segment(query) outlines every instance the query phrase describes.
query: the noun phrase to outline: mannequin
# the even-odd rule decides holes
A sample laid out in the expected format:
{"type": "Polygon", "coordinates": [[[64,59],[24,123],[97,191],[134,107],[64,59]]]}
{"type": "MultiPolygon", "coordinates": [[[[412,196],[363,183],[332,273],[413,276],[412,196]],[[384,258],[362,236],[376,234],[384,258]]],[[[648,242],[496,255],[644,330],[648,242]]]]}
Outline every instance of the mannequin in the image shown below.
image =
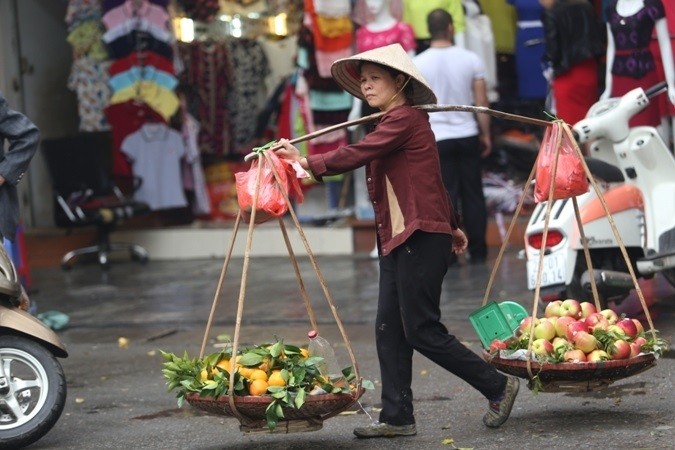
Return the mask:
{"type": "MultiPolygon", "coordinates": [[[[668,84],[668,97],[671,103],[675,105],[675,71],[667,21],[661,0],[617,0],[607,8],[607,58],[606,87],[600,99],[619,96],[636,87],[649,87],[659,82],[652,55],[648,48],[653,30],[656,34],[666,80],[668,84]],[[637,42],[626,44],[628,33],[638,31],[637,42]]],[[[657,102],[652,102],[648,107],[631,120],[631,126],[644,125],[658,126],[661,122],[657,102]]]]}

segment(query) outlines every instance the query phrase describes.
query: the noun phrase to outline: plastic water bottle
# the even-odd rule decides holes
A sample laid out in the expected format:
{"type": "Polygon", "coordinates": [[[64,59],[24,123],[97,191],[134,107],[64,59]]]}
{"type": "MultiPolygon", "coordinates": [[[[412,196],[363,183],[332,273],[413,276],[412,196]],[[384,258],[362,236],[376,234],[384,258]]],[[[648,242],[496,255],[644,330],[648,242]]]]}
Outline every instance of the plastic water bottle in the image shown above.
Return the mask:
{"type": "Polygon", "coordinates": [[[319,336],[317,330],[312,330],[308,332],[309,341],[308,352],[310,356],[322,357],[324,360],[316,365],[320,374],[328,379],[333,386],[342,387],[347,387],[347,382],[338,363],[334,350],[329,342],[325,339],[319,336]]]}

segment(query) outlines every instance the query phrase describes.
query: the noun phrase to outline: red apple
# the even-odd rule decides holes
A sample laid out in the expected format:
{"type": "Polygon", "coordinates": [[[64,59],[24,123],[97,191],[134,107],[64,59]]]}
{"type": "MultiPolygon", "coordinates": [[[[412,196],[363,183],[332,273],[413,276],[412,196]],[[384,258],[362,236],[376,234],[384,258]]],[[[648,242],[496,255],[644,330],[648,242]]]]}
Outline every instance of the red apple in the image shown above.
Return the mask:
{"type": "Polygon", "coordinates": [[[625,334],[630,338],[635,337],[638,333],[637,327],[634,322],[630,319],[625,318],[618,321],[617,324],[620,328],[622,328],[625,334]]]}
{"type": "Polygon", "coordinates": [[[569,341],[573,342],[573,338],[576,333],[582,331],[587,332],[587,327],[584,320],[578,320],[568,324],[566,331],[566,337],[569,341]]]}
{"type": "Polygon", "coordinates": [[[597,339],[591,334],[585,331],[579,331],[575,333],[572,339],[572,342],[576,348],[581,350],[587,354],[596,349],[597,349],[598,343],[597,339]]]}
{"type": "Polygon", "coordinates": [[[597,310],[595,304],[590,302],[581,302],[580,304],[581,312],[581,316],[582,318],[586,318],[592,314],[597,312],[597,310]]]}
{"type": "Polygon", "coordinates": [[[540,319],[538,324],[534,327],[534,338],[538,339],[542,338],[550,341],[556,336],[556,332],[555,327],[553,323],[546,319],[540,319]]]}
{"type": "Polygon", "coordinates": [[[605,309],[600,311],[600,312],[608,321],[610,325],[613,324],[617,323],[619,319],[619,317],[617,313],[611,309],[605,309]]]}
{"type": "Polygon", "coordinates": [[[641,322],[637,319],[633,318],[634,319],[631,319],[634,323],[635,324],[638,331],[638,334],[640,334],[644,333],[644,328],[641,322]]]}
{"type": "Polygon", "coordinates": [[[507,348],[507,344],[503,341],[498,339],[495,339],[490,343],[489,350],[490,353],[497,353],[501,350],[507,348]]]}
{"type": "Polygon", "coordinates": [[[611,344],[609,348],[609,352],[611,359],[615,360],[622,359],[626,359],[630,357],[631,352],[631,348],[629,343],[624,340],[620,339],[615,341],[611,344]]]}
{"type": "Polygon", "coordinates": [[[552,343],[545,339],[541,338],[533,341],[532,344],[532,352],[538,356],[547,356],[553,353],[554,349],[552,343]]]}
{"type": "Polygon", "coordinates": [[[551,341],[555,350],[558,350],[559,347],[569,348],[573,348],[572,347],[568,340],[562,337],[557,337],[557,336],[551,341]]]}
{"type": "Polygon", "coordinates": [[[548,318],[549,317],[556,317],[560,316],[560,305],[562,304],[562,300],[556,300],[549,302],[546,306],[544,313],[544,316],[548,318]]]}
{"type": "Polygon", "coordinates": [[[597,362],[607,360],[609,359],[609,355],[603,350],[596,349],[586,355],[587,361],[588,362],[597,362]]]}
{"type": "Polygon", "coordinates": [[[571,349],[573,350],[569,350],[564,353],[563,358],[565,362],[574,362],[576,363],[581,362],[585,362],[586,360],[586,355],[582,350],[578,349],[571,349]]]}
{"type": "Polygon", "coordinates": [[[645,345],[648,342],[646,338],[642,336],[637,336],[633,342],[637,343],[641,346],[645,345]]]}
{"type": "Polygon", "coordinates": [[[577,300],[571,299],[567,299],[562,302],[559,308],[559,312],[560,316],[570,316],[577,319],[581,317],[581,308],[580,304],[577,300]]]}
{"type": "Polygon", "coordinates": [[[637,356],[642,352],[640,344],[636,343],[637,342],[633,342],[629,344],[630,346],[630,350],[631,350],[629,358],[632,358],[637,356]]]}
{"type": "Polygon", "coordinates": [[[604,330],[608,328],[609,324],[608,320],[601,314],[596,312],[589,315],[585,320],[586,325],[588,329],[588,331],[592,333],[596,329],[600,329],[604,330]]]}
{"type": "Polygon", "coordinates": [[[520,324],[519,323],[518,332],[522,335],[529,334],[532,326],[532,322],[534,322],[534,326],[535,326],[539,323],[539,319],[537,318],[533,318],[532,316],[528,316],[523,319],[522,320],[520,324]]]}
{"type": "Polygon", "coordinates": [[[560,317],[556,320],[555,325],[556,331],[556,335],[560,337],[566,337],[567,327],[571,322],[576,322],[576,319],[568,316],[563,316],[565,317],[560,317]]]}
{"type": "Polygon", "coordinates": [[[623,329],[616,324],[612,324],[607,327],[607,331],[615,335],[616,337],[617,338],[624,339],[627,337],[623,329]]]}

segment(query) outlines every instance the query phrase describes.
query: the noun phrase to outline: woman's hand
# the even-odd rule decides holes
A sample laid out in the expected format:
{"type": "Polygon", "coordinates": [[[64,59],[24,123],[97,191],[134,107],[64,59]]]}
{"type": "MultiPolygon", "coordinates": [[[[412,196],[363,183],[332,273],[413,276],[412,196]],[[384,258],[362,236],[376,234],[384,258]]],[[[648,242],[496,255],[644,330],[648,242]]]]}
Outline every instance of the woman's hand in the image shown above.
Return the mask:
{"type": "Polygon", "coordinates": [[[294,146],[293,146],[288,139],[282,138],[275,144],[275,147],[281,147],[274,151],[278,157],[292,161],[300,161],[301,157],[299,150],[294,146]]]}
{"type": "Polygon", "coordinates": [[[467,248],[468,244],[468,240],[464,232],[460,229],[453,229],[452,232],[452,249],[455,254],[462,254],[467,248]]]}

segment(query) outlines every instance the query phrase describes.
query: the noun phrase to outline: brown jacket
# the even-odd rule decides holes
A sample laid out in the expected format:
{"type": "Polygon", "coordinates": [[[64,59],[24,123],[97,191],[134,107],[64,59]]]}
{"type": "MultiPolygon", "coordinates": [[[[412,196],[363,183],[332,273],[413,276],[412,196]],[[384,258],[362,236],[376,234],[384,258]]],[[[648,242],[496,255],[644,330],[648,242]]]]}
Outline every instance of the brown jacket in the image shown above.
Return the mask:
{"type": "Polygon", "coordinates": [[[428,232],[450,234],[452,229],[458,227],[459,219],[455,213],[443,184],[434,134],[429,125],[427,113],[405,105],[394,108],[380,118],[373,131],[366,135],[360,142],[342,147],[324,154],[312,155],[307,158],[309,167],[317,179],[350,171],[365,165],[368,191],[374,208],[377,231],[380,241],[382,254],[386,255],[404,242],[417,230],[428,232]]]}

